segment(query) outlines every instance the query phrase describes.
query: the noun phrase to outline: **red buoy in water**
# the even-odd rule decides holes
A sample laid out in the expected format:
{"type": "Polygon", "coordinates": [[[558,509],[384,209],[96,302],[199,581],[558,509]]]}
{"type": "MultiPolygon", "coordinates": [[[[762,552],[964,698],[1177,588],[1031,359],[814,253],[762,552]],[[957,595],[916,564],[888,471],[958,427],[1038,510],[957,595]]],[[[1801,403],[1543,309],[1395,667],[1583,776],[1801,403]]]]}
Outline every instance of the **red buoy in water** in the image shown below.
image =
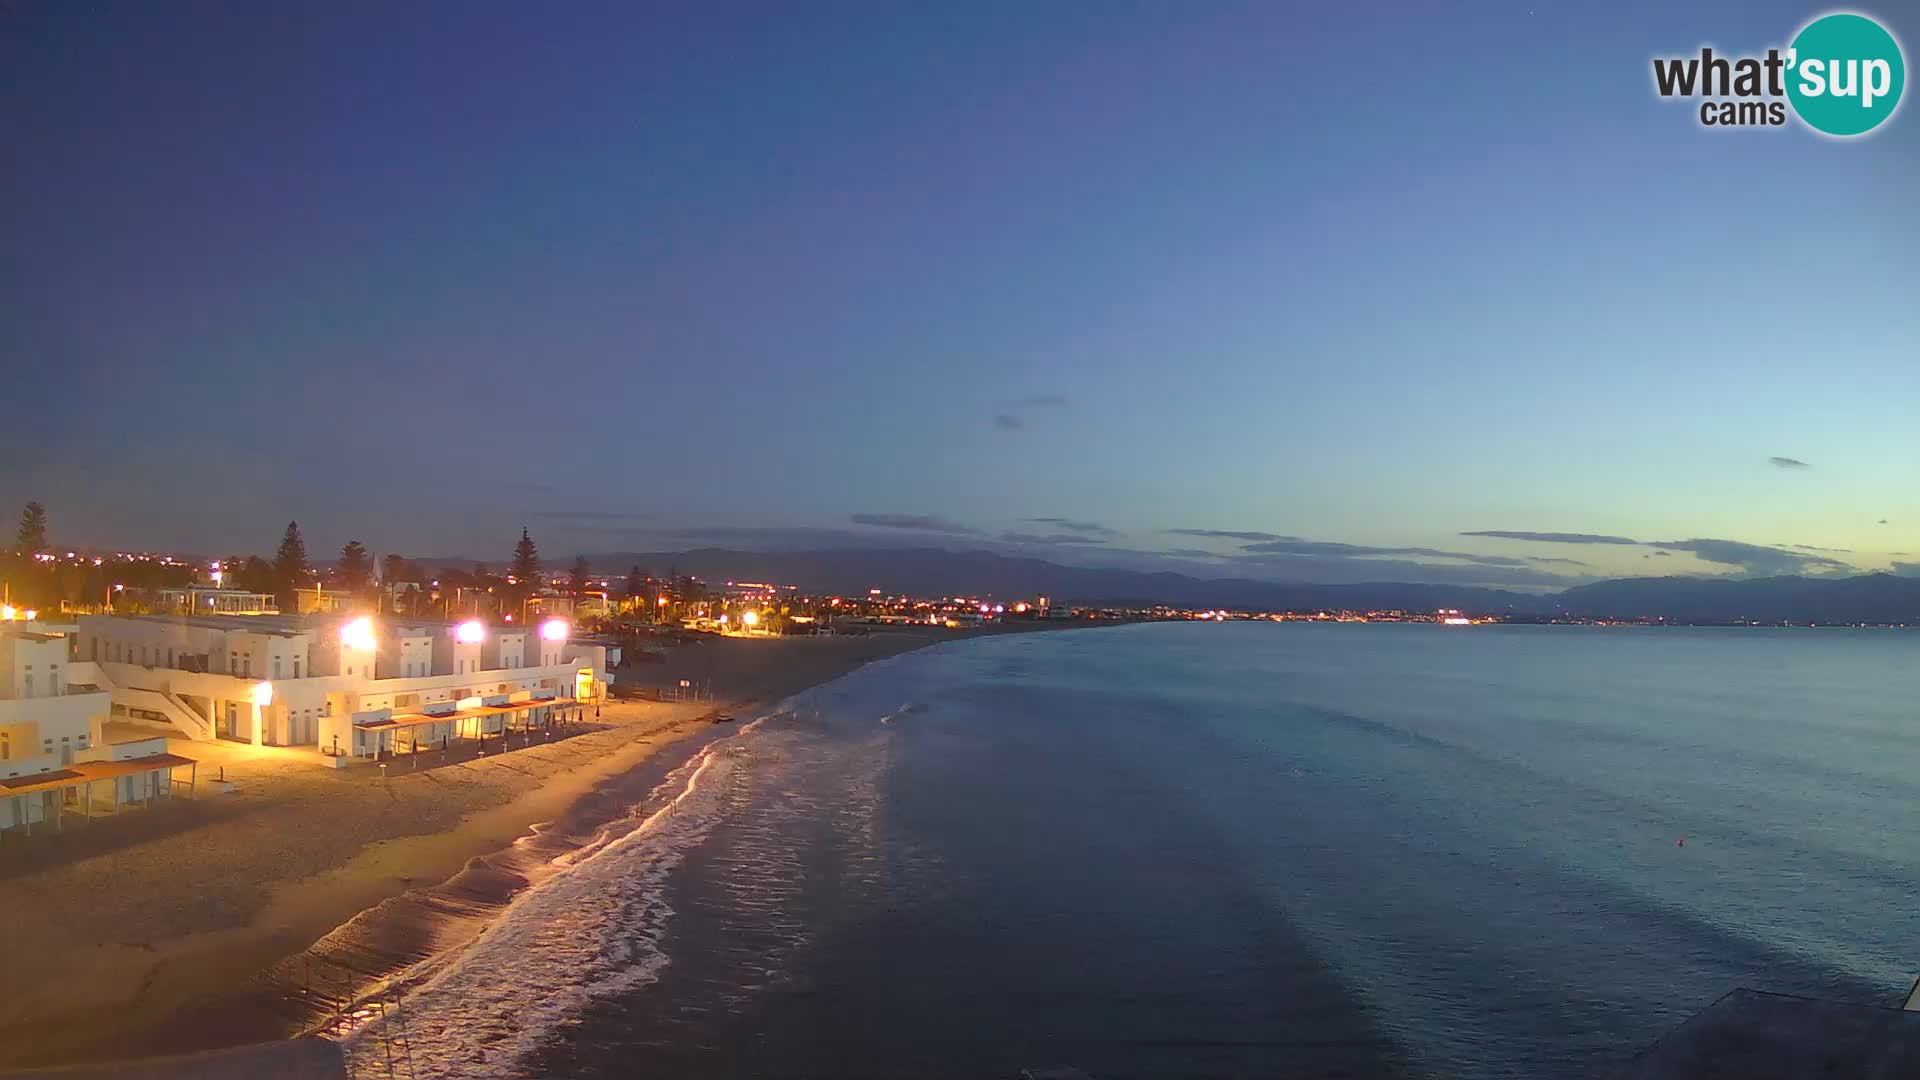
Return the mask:
{"type": "Polygon", "coordinates": [[[1676,846],[1684,847],[1685,843],[1684,838],[1677,838],[1676,841],[1676,846]]]}

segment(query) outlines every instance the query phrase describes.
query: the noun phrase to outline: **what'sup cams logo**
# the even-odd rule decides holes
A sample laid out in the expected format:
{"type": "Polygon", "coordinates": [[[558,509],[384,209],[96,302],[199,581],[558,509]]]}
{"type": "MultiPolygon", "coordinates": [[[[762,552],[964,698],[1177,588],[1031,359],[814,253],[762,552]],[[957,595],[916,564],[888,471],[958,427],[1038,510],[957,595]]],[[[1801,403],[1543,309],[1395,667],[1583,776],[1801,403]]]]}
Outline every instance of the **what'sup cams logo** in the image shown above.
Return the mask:
{"type": "Polygon", "coordinates": [[[1852,13],[1831,13],[1815,19],[1798,31],[1787,49],[1769,48],[1764,57],[1724,57],[1705,47],[1695,56],[1653,58],[1654,85],[1660,97],[1700,98],[1698,121],[1708,127],[1783,126],[1790,112],[1816,132],[1835,137],[1862,136],[1882,126],[1898,110],[1905,83],[1904,55],[1895,37],[1875,19],[1852,13]]]}

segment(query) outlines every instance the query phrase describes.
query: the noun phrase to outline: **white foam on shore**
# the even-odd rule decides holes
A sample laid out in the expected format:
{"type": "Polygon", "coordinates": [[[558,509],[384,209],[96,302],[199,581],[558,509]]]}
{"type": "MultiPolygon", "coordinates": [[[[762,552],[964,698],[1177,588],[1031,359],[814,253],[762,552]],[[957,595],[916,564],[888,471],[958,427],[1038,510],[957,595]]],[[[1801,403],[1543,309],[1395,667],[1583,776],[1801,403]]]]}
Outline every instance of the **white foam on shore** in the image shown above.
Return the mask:
{"type": "Polygon", "coordinates": [[[663,898],[667,879],[688,851],[705,839],[717,819],[728,787],[737,782],[747,762],[737,735],[709,745],[665,782],[681,786],[668,802],[643,819],[603,830],[590,845],[555,859],[556,873],[518,896],[478,938],[457,953],[427,961],[410,973],[400,1012],[367,1024],[342,1040],[350,1057],[384,1058],[388,1039],[403,1033],[418,1077],[515,1077],[520,1058],[593,1002],[655,980],[668,961],[659,944],[672,911],[663,898]]]}

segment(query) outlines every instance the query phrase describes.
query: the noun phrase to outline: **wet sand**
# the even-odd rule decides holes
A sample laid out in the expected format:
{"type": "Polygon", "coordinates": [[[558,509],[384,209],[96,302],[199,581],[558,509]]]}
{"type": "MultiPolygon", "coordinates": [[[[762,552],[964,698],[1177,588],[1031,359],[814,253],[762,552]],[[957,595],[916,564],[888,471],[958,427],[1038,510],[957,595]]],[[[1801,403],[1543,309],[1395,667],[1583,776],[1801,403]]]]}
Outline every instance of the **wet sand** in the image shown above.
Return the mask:
{"type": "Polygon", "coordinates": [[[664,662],[623,666],[618,684],[676,687],[681,679],[713,688],[712,702],[612,702],[567,737],[470,760],[397,762],[384,780],[372,765],[335,772],[293,752],[181,742],[175,748],[200,757],[219,750],[234,793],[213,794],[203,771],[200,798],[5,842],[0,855],[0,1067],[40,1066],[210,1049],[294,1034],[364,980],[458,943],[526,882],[531,869],[630,806],[717,727],[705,718],[716,709],[748,711],[839,676],[869,661],[969,634],[911,630],[860,637],[707,640],[662,650],[664,662]],[[287,991],[312,994],[309,1008],[287,1008],[287,991]]]}

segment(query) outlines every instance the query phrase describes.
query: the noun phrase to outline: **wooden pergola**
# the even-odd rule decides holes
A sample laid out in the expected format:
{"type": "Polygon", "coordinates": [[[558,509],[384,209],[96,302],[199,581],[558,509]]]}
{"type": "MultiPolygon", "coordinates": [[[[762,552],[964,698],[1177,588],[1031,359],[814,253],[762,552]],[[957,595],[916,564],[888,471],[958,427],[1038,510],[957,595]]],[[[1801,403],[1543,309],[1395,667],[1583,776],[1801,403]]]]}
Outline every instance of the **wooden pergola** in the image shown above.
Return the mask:
{"type": "MultiPolygon", "coordinates": [[[[55,829],[61,828],[66,790],[81,787],[85,819],[91,820],[94,785],[101,781],[114,781],[127,776],[163,772],[167,774],[166,797],[172,797],[174,785],[182,783],[173,777],[174,769],[189,767],[189,798],[197,793],[197,760],[169,752],[126,760],[78,762],[53,771],[0,780],[0,797],[12,800],[16,825],[31,835],[33,820],[26,801],[29,796],[58,791],[62,796],[53,802],[55,829]]],[[[119,808],[119,785],[115,783],[110,787],[114,808],[119,808]]],[[[143,805],[151,806],[154,795],[154,785],[150,785],[143,805]]]]}
{"type": "Polygon", "coordinates": [[[549,709],[550,723],[563,722],[559,714],[561,710],[578,707],[581,703],[575,698],[549,698],[512,702],[503,705],[479,706],[437,714],[417,713],[393,715],[383,719],[354,724],[357,730],[370,733],[391,732],[444,723],[450,724],[452,738],[473,739],[484,743],[485,733],[465,735],[459,733],[463,722],[504,715],[509,716],[502,734],[509,734],[516,730],[523,732],[533,730],[529,714],[536,709],[549,709]],[[511,719],[515,715],[523,716],[522,722],[516,727],[511,719]]]}

